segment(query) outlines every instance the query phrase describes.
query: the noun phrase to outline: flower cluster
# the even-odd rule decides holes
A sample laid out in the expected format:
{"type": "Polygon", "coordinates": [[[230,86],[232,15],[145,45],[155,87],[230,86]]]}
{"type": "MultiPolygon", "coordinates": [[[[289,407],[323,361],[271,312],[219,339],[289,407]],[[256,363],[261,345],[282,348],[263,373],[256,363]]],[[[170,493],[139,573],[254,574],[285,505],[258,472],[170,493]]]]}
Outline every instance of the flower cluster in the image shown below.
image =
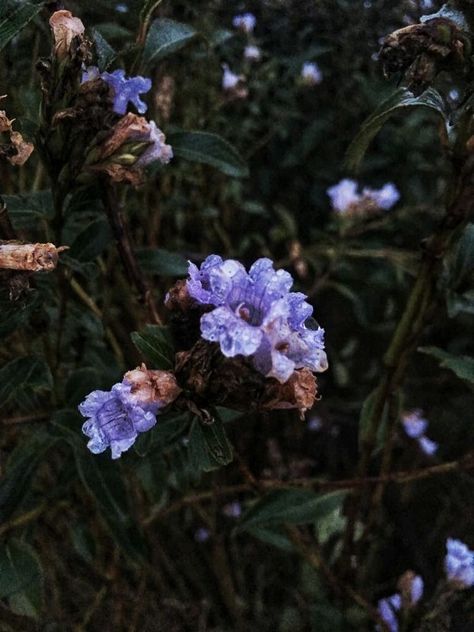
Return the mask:
{"type": "Polygon", "coordinates": [[[310,87],[316,86],[322,82],[323,78],[322,72],[317,64],[313,62],[305,62],[301,69],[301,78],[303,85],[310,87]]]}
{"type": "MultiPolygon", "coordinates": [[[[261,49],[253,42],[252,34],[256,25],[256,17],[251,13],[242,14],[234,16],[232,23],[234,27],[245,33],[247,40],[247,45],[245,46],[243,58],[247,62],[258,62],[261,58],[261,49]]],[[[223,64],[222,87],[223,90],[229,98],[238,99],[245,99],[248,95],[248,90],[246,86],[246,76],[242,74],[238,75],[231,70],[227,64],[223,64]]]]}
{"type": "Polygon", "coordinates": [[[173,375],[165,371],[150,371],[143,366],[125,374],[123,381],[114,385],[110,391],[96,390],[90,393],[79,406],[80,413],[87,419],[82,428],[84,434],[89,438],[88,447],[93,454],[104,452],[109,446],[114,460],[133,445],[139,433],[148,431],[155,425],[157,412],[172,402],[179,395],[180,390],[173,375]]]}
{"type": "Polygon", "coordinates": [[[360,194],[358,191],[359,185],[355,181],[348,179],[344,179],[336,185],[328,189],[327,193],[331,201],[333,209],[337,212],[343,215],[360,214],[372,210],[388,210],[394,206],[400,198],[398,190],[393,183],[388,183],[379,189],[364,188],[360,194]]]}
{"type": "Polygon", "coordinates": [[[120,115],[125,115],[127,111],[129,103],[132,103],[140,114],[144,114],[147,110],[147,105],[140,99],[140,95],[146,93],[151,89],[152,83],[148,77],[137,76],[126,78],[124,69],[118,69],[111,73],[107,72],[100,72],[97,67],[93,66],[83,72],[82,83],[100,78],[108,84],[112,92],[113,98],[113,111],[120,115]]]}
{"type": "Polygon", "coordinates": [[[378,605],[378,611],[382,620],[383,620],[391,632],[398,632],[399,626],[398,615],[401,610],[413,608],[419,602],[423,595],[424,589],[424,583],[422,577],[417,575],[411,571],[407,571],[400,579],[398,585],[400,592],[394,594],[389,597],[379,600],[378,605]]]}
{"type": "Polygon", "coordinates": [[[232,23],[234,27],[242,31],[247,34],[251,34],[254,30],[256,25],[256,17],[252,13],[248,12],[247,13],[241,14],[234,16],[232,23]]]}
{"type": "Polygon", "coordinates": [[[469,588],[474,586],[474,551],[472,551],[462,542],[456,539],[448,538],[446,545],[447,551],[444,563],[446,573],[448,581],[456,588],[469,588]]]}
{"type": "Polygon", "coordinates": [[[406,434],[412,439],[416,439],[420,448],[426,455],[431,456],[438,450],[438,444],[424,435],[428,427],[428,421],[422,415],[422,411],[418,410],[414,410],[403,414],[401,421],[406,434]]]}
{"type": "Polygon", "coordinates": [[[305,301],[306,297],[303,293],[290,292],[293,282],[291,275],[283,270],[274,270],[272,262],[265,258],[257,260],[247,272],[242,264],[234,260],[224,260],[216,255],[210,255],[199,268],[190,262],[187,288],[190,296],[198,304],[213,308],[201,317],[201,335],[206,340],[218,343],[224,356],[229,357],[240,355],[252,358],[255,368],[265,376],[275,378],[281,383],[288,381],[295,369],[306,368],[318,372],[327,370],[327,359],[324,350],[324,330],[317,326],[313,330],[305,325],[314,309],[305,301]]]}

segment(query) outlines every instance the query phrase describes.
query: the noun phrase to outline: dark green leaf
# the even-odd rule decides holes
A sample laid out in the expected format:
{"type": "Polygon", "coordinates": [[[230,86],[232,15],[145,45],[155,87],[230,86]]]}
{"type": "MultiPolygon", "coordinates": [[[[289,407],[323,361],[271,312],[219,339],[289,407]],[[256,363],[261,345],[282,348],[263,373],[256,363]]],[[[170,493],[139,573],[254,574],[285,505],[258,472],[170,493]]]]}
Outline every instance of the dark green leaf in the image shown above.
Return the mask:
{"type": "Polygon", "coordinates": [[[415,97],[412,92],[405,88],[401,88],[379,106],[375,112],[365,121],[347,151],[346,160],[347,165],[351,170],[356,171],[360,164],[371,142],[389,118],[396,113],[406,108],[417,107],[424,107],[434,111],[446,121],[445,107],[444,102],[440,94],[435,89],[430,88],[418,97],[415,97]]]}
{"type": "Polygon", "coordinates": [[[6,470],[0,482],[0,523],[6,521],[24,499],[29,488],[31,479],[42,459],[45,452],[51,448],[55,443],[57,439],[47,434],[46,432],[41,431],[33,434],[19,443],[17,447],[12,453],[8,461],[6,470]]]}
{"type": "Polygon", "coordinates": [[[94,390],[100,388],[100,381],[98,373],[94,368],[89,367],[85,367],[77,370],[71,374],[66,383],[65,390],[65,398],[67,405],[72,407],[77,405],[82,402],[86,395],[87,395],[94,390]]]}
{"type": "Polygon", "coordinates": [[[159,275],[168,276],[186,276],[188,269],[188,263],[186,259],[179,254],[170,252],[164,249],[142,249],[137,251],[137,258],[141,268],[146,272],[159,275]]]}
{"type": "Polygon", "coordinates": [[[470,383],[474,383],[474,357],[459,355],[455,355],[435,347],[422,347],[417,350],[440,360],[440,366],[452,371],[460,378],[470,383]]]}
{"type": "Polygon", "coordinates": [[[168,19],[158,19],[153,21],[148,33],[145,44],[143,55],[145,63],[150,64],[155,63],[170,54],[180,49],[193,39],[197,33],[193,27],[168,19]]]}
{"type": "Polygon", "coordinates": [[[293,552],[294,548],[292,544],[288,539],[283,530],[276,527],[271,528],[269,527],[255,526],[246,527],[246,532],[261,541],[272,546],[286,552],[293,552]]]}
{"type": "Polygon", "coordinates": [[[15,228],[19,229],[24,228],[31,228],[32,225],[39,220],[51,219],[54,214],[52,194],[50,190],[45,190],[27,194],[17,195],[4,195],[2,198],[7,207],[9,215],[15,228]]]}
{"type": "Polygon", "coordinates": [[[166,370],[172,368],[174,364],[174,355],[173,344],[168,328],[156,325],[147,325],[144,329],[139,332],[132,332],[131,337],[134,344],[144,357],[150,364],[149,368],[166,370]]]}
{"type": "Polygon", "coordinates": [[[15,396],[20,392],[26,389],[39,390],[51,390],[53,382],[52,376],[48,366],[44,359],[32,356],[22,358],[18,358],[4,365],[0,370],[0,407],[15,396]]]}
{"type": "Polygon", "coordinates": [[[82,262],[91,261],[101,254],[107,246],[112,240],[112,233],[108,222],[104,219],[97,219],[89,224],[74,240],[68,253],[68,256],[82,262]]]}
{"type": "Polygon", "coordinates": [[[123,550],[131,559],[142,558],[146,555],[145,546],[143,539],[135,524],[133,523],[125,486],[121,477],[119,464],[111,459],[109,454],[101,455],[95,455],[89,454],[84,443],[83,449],[78,448],[74,450],[78,472],[85,487],[97,503],[101,515],[108,527],[113,537],[123,550]]]}
{"type": "Polygon", "coordinates": [[[5,6],[0,7],[0,51],[42,10],[43,3],[36,3],[23,1],[14,7],[9,8],[5,2],[5,6]]]}
{"type": "Polygon", "coordinates": [[[17,328],[23,325],[30,315],[39,305],[41,301],[40,294],[35,290],[30,290],[18,300],[12,301],[7,290],[0,290],[0,338],[9,334],[17,328]]]}
{"type": "Polygon", "coordinates": [[[298,524],[313,523],[317,525],[319,520],[323,519],[329,514],[340,507],[347,493],[345,490],[337,491],[326,494],[317,494],[311,490],[299,489],[284,489],[271,492],[258,501],[243,517],[238,529],[245,529],[249,526],[274,525],[287,523],[298,524]]]}
{"type": "Polygon", "coordinates": [[[38,617],[43,601],[43,573],[40,561],[35,552],[27,543],[16,540],[12,540],[0,550],[0,598],[7,600],[10,607],[16,614],[33,617],[38,617]]]}
{"type": "Polygon", "coordinates": [[[221,421],[217,418],[212,424],[206,425],[196,419],[193,423],[189,439],[189,452],[192,466],[198,471],[210,471],[225,465],[231,462],[233,458],[233,451],[221,421]]]}
{"type": "Polygon", "coordinates": [[[193,131],[189,132],[177,132],[169,135],[169,141],[172,146],[175,155],[191,161],[210,165],[216,168],[225,174],[234,177],[244,177],[248,176],[248,168],[244,160],[233,146],[218,135],[206,132],[193,131]]]}
{"type": "Polygon", "coordinates": [[[106,70],[115,58],[116,58],[117,54],[113,47],[110,45],[100,32],[95,29],[91,29],[92,39],[94,43],[97,55],[98,66],[100,71],[106,70]]]}
{"type": "Polygon", "coordinates": [[[465,228],[459,240],[453,250],[448,257],[446,265],[448,269],[449,285],[453,287],[458,287],[462,284],[466,277],[474,271],[474,224],[470,223],[465,228]]]}

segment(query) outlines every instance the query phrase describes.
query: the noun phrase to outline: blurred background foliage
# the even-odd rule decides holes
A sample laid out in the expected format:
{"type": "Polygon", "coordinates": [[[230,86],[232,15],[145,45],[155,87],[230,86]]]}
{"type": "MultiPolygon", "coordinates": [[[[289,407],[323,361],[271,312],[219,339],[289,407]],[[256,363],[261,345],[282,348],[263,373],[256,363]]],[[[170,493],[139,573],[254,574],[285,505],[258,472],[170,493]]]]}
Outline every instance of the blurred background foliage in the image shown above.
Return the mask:
{"type": "MultiPolygon", "coordinates": [[[[154,15],[185,23],[197,32],[183,48],[138,68],[154,80],[147,111],[172,141],[184,130],[212,131],[233,144],[238,152],[212,166],[176,157],[169,166],[156,169],[141,189],[122,193],[140,262],[160,303],[175,278],[186,276],[187,259],[199,261],[212,252],[247,263],[266,255],[293,273],[298,290],[307,293],[326,332],[330,369],[319,380],[322,399],[302,422],[291,412],[275,412],[262,416],[222,411],[229,438],[257,477],[286,480],[300,477],[351,478],[357,459],[358,411],[380,373],[383,353],[403,309],[419,258],[420,240],[429,235],[442,211],[448,171],[440,149],[436,117],[423,108],[394,116],[375,139],[357,177],[364,186],[378,187],[391,180],[401,191],[401,202],[389,213],[344,225],[331,209],[326,189],[348,175],[343,156],[362,122],[398,85],[384,79],[376,58],[382,37],[442,3],[341,0],[265,0],[229,3],[224,0],[164,0],[154,15]],[[253,40],[262,50],[262,61],[252,64],[242,59],[246,38],[231,27],[233,15],[251,10],[258,20],[253,40]],[[221,90],[222,63],[247,76],[248,98],[228,99],[221,90]],[[309,89],[298,81],[304,61],[316,61],[323,72],[323,83],[309,89]]],[[[129,335],[144,328],[148,317],[125,281],[97,189],[85,186],[68,196],[62,242],[71,249],[61,257],[67,301],[61,301],[56,274],[35,275],[31,289],[12,304],[6,290],[0,290],[0,473],[0,630],[247,630],[257,625],[261,630],[330,632],[373,629],[363,609],[333,597],[323,579],[296,556],[273,511],[247,515],[254,502],[235,464],[209,473],[198,449],[189,449],[189,419],[170,413],[119,462],[87,453],[76,406],[91,389],[109,387],[143,359],[129,335]]],[[[428,599],[441,577],[445,537],[472,538],[474,480],[468,473],[456,473],[385,489],[382,518],[370,539],[372,545],[360,571],[363,592],[372,602],[394,591],[398,577],[409,568],[424,576],[428,599]]],[[[394,467],[405,470],[458,458],[474,446],[472,387],[428,355],[414,353],[404,391],[403,408],[422,408],[430,422],[430,435],[440,446],[436,457],[427,457],[400,431],[395,440],[394,467]]],[[[41,12],[3,50],[0,57],[0,93],[9,95],[2,105],[27,137],[35,133],[41,94],[36,62],[51,53],[46,10],[41,12]]],[[[36,152],[23,168],[0,164],[2,196],[22,240],[50,241],[53,206],[48,178],[36,152]]],[[[453,262],[446,268],[445,287],[451,302],[439,299],[421,344],[473,356],[472,267],[453,277],[453,262]]],[[[66,2],[103,45],[105,40],[118,53],[111,66],[132,69],[142,0],[126,1],[66,2]]],[[[310,524],[329,562],[337,558],[344,522],[341,492],[323,507],[295,517],[284,513],[286,522],[310,524]]],[[[464,632],[474,629],[472,590],[458,596],[449,629],[464,632]]],[[[441,78],[441,93],[463,89],[451,79],[441,78]]]]}

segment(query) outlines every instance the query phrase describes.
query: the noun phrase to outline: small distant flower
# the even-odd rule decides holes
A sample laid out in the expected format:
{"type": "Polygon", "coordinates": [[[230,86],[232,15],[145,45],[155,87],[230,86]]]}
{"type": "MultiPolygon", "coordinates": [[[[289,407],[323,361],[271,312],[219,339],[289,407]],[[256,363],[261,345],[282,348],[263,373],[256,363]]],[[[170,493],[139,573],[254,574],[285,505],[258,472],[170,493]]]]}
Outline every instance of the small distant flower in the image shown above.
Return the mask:
{"type": "Polygon", "coordinates": [[[302,67],[301,72],[301,77],[304,85],[310,86],[314,86],[319,84],[323,81],[323,76],[322,72],[317,64],[313,62],[305,62],[302,67]]]}
{"type": "Polygon", "coordinates": [[[388,183],[378,190],[367,188],[363,189],[363,196],[367,197],[373,201],[377,206],[379,208],[383,210],[388,210],[394,206],[400,199],[400,193],[393,183],[388,183]]]}
{"type": "Polygon", "coordinates": [[[426,455],[431,456],[435,454],[438,448],[438,444],[427,437],[423,436],[418,439],[418,444],[421,449],[426,455]]]}
{"type": "Polygon", "coordinates": [[[403,415],[401,421],[403,425],[405,431],[407,435],[411,438],[417,439],[424,435],[428,427],[428,420],[422,417],[422,411],[417,409],[406,413],[403,415]]]}
{"type": "Polygon", "coordinates": [[[49,23],[52,28],[55,46],[55,52],[59,60],[64,59],[70,50],[72,42],[76,37],[81,37],[84,33],[85,29],[84,25],[80,19],[73,16],[69,11],[63,10],[54,12],[50,19],[49,23]]]}
{"type": "Polygon", "coordinates": [[[128,6],[124,3],[120,3],[115,6],[115,10],[119,13],[121,13],[123,14],[128,12],[129,10],[128,6]]]}
{"type": "Polygon", "coordinates": [[[194,538],[196,542],[200,543],[204,543],[209,540],[209,539],[211,535],[209,530],[203,527],[197,529],[194,535],[194,538]]]}
{"type": "Polygon", "coordinates": [[[223,64],[223,68],[222,85],[223,90],[231,90],[237,86],[242,79],[242,75],[238,75],[232,72],[227,64],[223,64]]]}
{"type": "Polygon", "coordinates": [[[234,502],[229,503],[224,506],[222,511],[225,516],[236,519],[240,517],[242,512],[242,508],[240,502],[236,501],[232,501],[234,502]]]}
{"type": "Polygon", "coordinates": [[[393,207],[400,198],[398,190],[393,183],[388,183],[379,189],[364,188],[361,195],[358,191],[358,183],[353,180],[348,179],[344,179],[336,185],[328,189],[327,193],[331,200],[333,209],[339,213],[348,215],[357,213],[362,214],[362,213],[377,210],[388,210],[393,207]]]}
{"type": "Polygon", "coordinates": [[[201,335],[206,340],[219,343],[221,351],[225,357],[245,356],[251,357],[255,368],[265,376],[275,378],[281,383],[287,382],[296,369],[305,368],[319,372],[327,370],[327,359],[324,350],[324,330],[318,326],[314,329],[308,328],[305,324],[312,314],[313,308],[305,300],[305,294],[289,291],[293,283],[291,275],[283,270],[275,271],[271,260],[263,258],[256,261],[247,272],[242,264],[234,260],[223,261],[218,255],[210,255],[199,268],[190,262],[187,286],[189,294],[197,303],[215,307],[201,317],[201,335]]]}
{"type": "Polygon", "coordinates": [[[150,430],[156,424],[156,415],[159,409],[163,408],[176,398],[180,390],[173,375],[169,372],[157,371],[148,371],[145,367],[126,373],[123,381],[114,385],[110,391],[96,390],[90,393],[79,406],[79,412],[88,420],[83,424],[82,431],[90,440],[87,445],[90,451],[95,454],[103,452],[110,447],[113,459],[119,458],[121,454],[132,446],[140,433],[150,430]]]}
{"type": "Polygon", "coordinates": [[[398,583],[398,587],[401,593],[403,607],[413,608],[422,598],[424,590],[424,582],[421,576],[415,574],[413,571],[409,570],[401,576],[398,583]]]}
{"type": "Polygon", "coordinates": [[[100,73],[96,67],[89,67],[83,74],[82,79],[82,83],[99,77],[109,85],[113,92],[113,109],[117,114],[122,115],[126,114],[129,102],[133,104],[141,115],[147,111],[147,105],[140,98],[140,94],[144,94],[151,89],[152,83],[150,79],[140,76],[126,78],[124,69],[118,69],[111,73],[107,72],[100,73]]]}
{"type": "Polygon", "coordinates": [[[261,58],[261,51],[259,47],[254,45],[247,45],[244,50],[244,58],[249,61],[259,61],[261,58]]]}
{"type": "Polygon", "coordinates": [[[395,594],[378,602],[378,610],[381,618],[386,624],[391,632],[398,632],[399,629],[398,622],[397,612],[401,609],[402,601],[400,594],[395,594]]]}
{"type": "Polygon", "coordinates": [[[307,428],[312,432],[317,432],[321,430],[323,426],[323,424],[322,419],[318,416],[314,416],[309,419],[309,420],[307,424],[307,428]]]}
{"type": "Polygon", "coordinates": [[[449,99],[453,101],[457,101],[459,99],[460,95],[459,90],[458,90],[454,88],[450,90],[448,94],[449,99]]]}
{"type": "Polygon", "coordinates": [[[239,29],[248,34],[252,33],[256,25],[256,17],[251,13],[247,12],[247,13],[236,15],[233,19],[232,23],[234,27],[239,29]]]}
{"type": "Polygon", "coordinates": [[[344,179],[326,191],[331,200],[332,206],[334,210],[341,213],[345,213],[352,207],[360,203],[362,197],[357,193],[358,183],[350,179],[344,179]]]}
{"type": "Polygon", "coordinates": [[[474,586],[474,552],[470,550],[464,543],[456,539],[448,538],[446,545],[447,551],[444,564],[448,581],[458,588],[469,588],[474,586]]]}

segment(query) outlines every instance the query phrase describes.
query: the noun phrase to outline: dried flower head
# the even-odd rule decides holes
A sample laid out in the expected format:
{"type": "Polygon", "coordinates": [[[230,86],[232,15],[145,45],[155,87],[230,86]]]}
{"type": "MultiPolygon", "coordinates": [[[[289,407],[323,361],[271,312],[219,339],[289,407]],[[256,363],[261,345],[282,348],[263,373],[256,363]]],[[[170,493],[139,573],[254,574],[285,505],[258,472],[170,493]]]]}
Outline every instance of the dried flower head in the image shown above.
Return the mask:
{"type": "MultiPolygon", "coordinates": [[[[3,155],[12,165],[19,166],[23,165],[28,159],[34,150],[34,145],[24,140],[22,136],[19,132],[13,131],[12,125],[15,119],[9,120],[5,111],[1,110],[0,113],[0,133],[7,133],[10,138],[10,143],[7,145],[2,145],[0,155],[3,155]]],[[[0,97],[0,100],[4,98],[6,97],[0,97]]]]}
{"type": "Polygon", "coordinates": [[[124,376],[124,381],[131,385],[131,399],[141,405],[145,405],[157,403],[160,409],[173,402],[179,395],[181,391],[172,372],[159,370],[149,370],[143,363],[140,367],[128,372],[124,376]]]}
{"type": "Polygon", "coordinates": [[[311,316],[314,308],[305,301],[306,295],[290,291],[293,281],[291,275],[283,270],[274,271],[272,262],[265,258],[257,260],[247,272],[242,264],[234,260],[223,261],[218,255],[210,255],[199,268],[190,262],[187,286],[189,294],[197,304],[214,307],[201,317],[201,334],[204,339],[213,342],[218,342],[222,353],[227,357],[243,356],[251,358],[256,369],[267,377],[273,377],[282,383],[286,382],[297,368],[307,368],[313,371],[321,372],[327,370],[327,359],[324,350],[324,330],[317,326],[313,329],[306,326],[306,322],[311,316]]]}
{"type": "Polygon", "coordinates": [[[84,33],[85,29],[84,25],[80,19],[75,17],[67,10],[62,10],[54,12],[49,21],[51,27],[53,31],[55,54],[59,60],[64,59],[69,53],[72,42],[76,37],[81,37],[84,33]]]}

